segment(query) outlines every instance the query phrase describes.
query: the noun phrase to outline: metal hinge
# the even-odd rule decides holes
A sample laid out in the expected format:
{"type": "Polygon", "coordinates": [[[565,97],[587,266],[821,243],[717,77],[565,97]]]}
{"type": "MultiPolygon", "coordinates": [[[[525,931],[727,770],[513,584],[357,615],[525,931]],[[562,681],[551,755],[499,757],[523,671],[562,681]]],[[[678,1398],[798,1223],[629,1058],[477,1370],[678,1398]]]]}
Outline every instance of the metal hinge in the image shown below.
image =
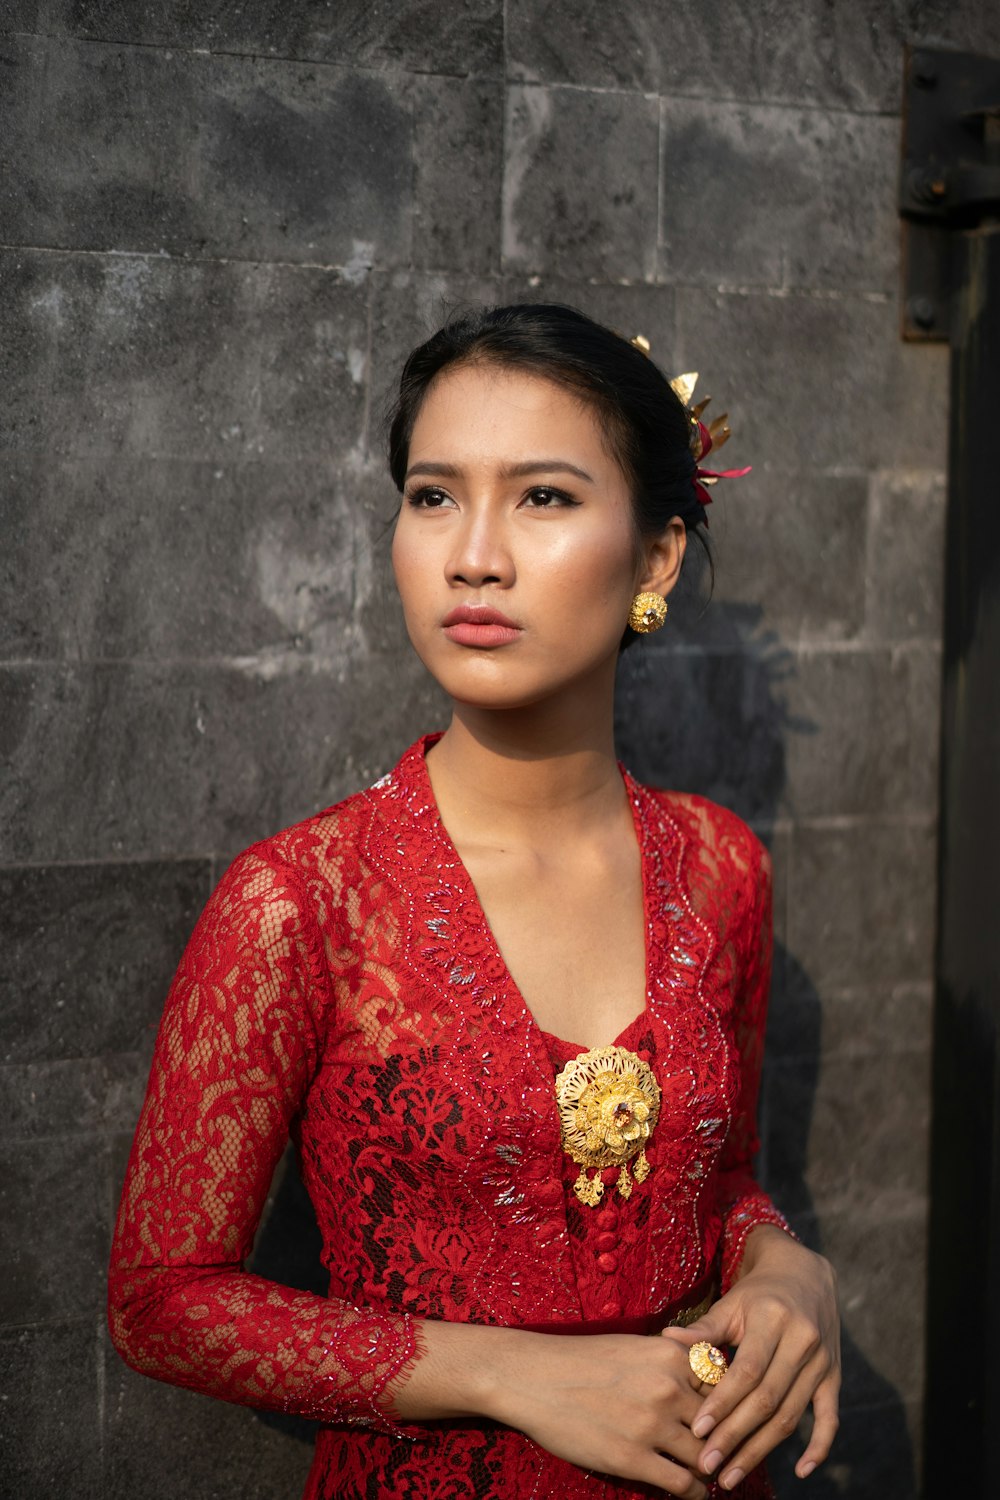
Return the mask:
{"type": "Polygon", "coordinates": [[[952,296],[956,278],[955,231],[970,230],[1000,218],[1000,60],[951,50],[922,46],[906,49],[902,152],[899,204],[903,225],[903,336],[908,339],[947,341],[949,336],[952,296]]]}

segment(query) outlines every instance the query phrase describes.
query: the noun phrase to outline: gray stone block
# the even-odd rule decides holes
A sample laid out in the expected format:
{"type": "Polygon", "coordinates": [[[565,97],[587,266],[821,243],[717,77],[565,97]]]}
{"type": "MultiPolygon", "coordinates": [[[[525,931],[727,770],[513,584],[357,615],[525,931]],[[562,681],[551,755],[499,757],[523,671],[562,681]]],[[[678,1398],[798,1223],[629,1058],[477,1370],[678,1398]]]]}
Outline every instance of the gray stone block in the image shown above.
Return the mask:
{"type": "Polygon", "coordinates": [[[91,668],[9,670],[0,688],[12,708],[11,773],[0,788],[0,815],[7,831],[5,855],[9,860],[138,857],[154,852],[162,858],[236,851],[366,785],[391,766],[410,740],[443,722],[441,697],[414,658],[317,659],[296,651],[252,656],[233,663],[104,665],[91,668]]]}
{"type": "Polygon", "coordinates": [[[823,1215],[849,1215],[859,1211],[901,1214],[921,1208],[927,1186],[930,1061],[926,1052],[892,1052],[877,1056],[824,1056],[816,1061],[772,1062],[766,1072],[766,1177],[769,1189],[788,1215],[814,1207],[823,1215]]]}
{"type": "Polygon", "coordinates": [[[514,86],[507,91],[502,243],[504,268],[508,270],[610,280],[652,280],[656,272],[658,116],[657,101],[635,94],[595,92],[514,86]]]}
{"type": "MultiPolygon", "coordinates": [[[[859,582],[865,570],[867,518],[867,487],[861,476],[837,476],[790,470],[780,475],[763,471],[715,486],[709,512],[709,542],[716,561],[716,581],[712,601],[685,637],[695,643],[724,644],[728,619],[718,605],[761,606],[760,632],[773,632],[783,644],[853,639],[863,628],[865,601],[859,582]]],[[[755,457],[753,439],[738,431],[717,460],[718,468],[738,467],[755,457]]]]}
{"type": "Polygon", "coordinates": [[[97,1137],[80,1134],[4,1144],[0,1154],[0,1326],[64,1321],[92,1313],[95,1321],[104,1303],[108,1241],[105,1206],[103,1153],[97,1137]]]}
{"type": "Polygon", "coordinates": [[[0,1138],[9,1141],[133,1128],[140,1110],[154,1039],[155,1013],[143,1031],[141,1051],[96,1057],[0,1066],[0,1138]]]}
{"type": "Polygon", "coordinates": [[[192,1493],[219,1500],[273,1500],[276,1496],[302,1493],[312,1454],[309,1444],[277,1427],[268,1416],[144,1377],[128,1369],[106,1339],[104,1376],[106,1395],[104,1411],[105,1496],[117,1500],[141,1494],[151,1500],[177,1500],[177,1474],[183,1474],[192,1493]]]}
{"type": "Polygon", "coordinates": [[[929,1047],[931,1039],[932,986],[929,982],[898,985],[864,986],[842,991],[826,991],[821,999],[793,959],[776,978],[771,997],[765,1053],[770,1062],[803,1060],[809,1067],[820,1053],[826,1058],[858,1055],[879,1056],[906,1046],[929,1047]]]}
{"type": "Polygon", "coordinates": [[[390,80],[376,73],[299,63],[27,37],[8,40],[5,51],[13,66],[0,105],[0,215],[5,243],[308,262],[359,268],[373,261],[408,261],[410,248],[412,123],[390,80]]]}
{"type": "Polygon", "coordinates": [[[30,32],[43,27],[46,0],[8,0],[0,16],[0,36],[20,32],[30,32]]]}
{"type": "Polygon", "coordinates": [[[369,455],[377,464],[385,453],[386,421],[389,410],[396,396],[403,363],[411,351],[428,338],[453,314],[472,305],[497,303],[504,300],[497,278],[436,273],[395,271],[384,275],[377,273],[373,279],[371,359],[371,418],[369,428],[369,455]]]}
{"type": "Polygon", "coordinates": [[[369,579],[366,597],[361,609],[359,619],[366,640],[372,649],[397,660],[403,675],[416,674],[412,648],[407,633],[402,609],[391,566],[391,526],[383,523],[378,534],[372,537],[369,579]]]}
{"type": "Polygon", "coordinates": [[[785,787],[787,722],[782,700],[783,660],[753,650],[705,651],[647,648],[644,642],[629,649],[620,668],[616,705],[616,740],[623,759],[640,781],[708,795],[752,822],[772,823],[780,810],[785,787]]]}
{"type": "Polygon", "coordinates": [[[904,1401],[919,1401],[923,1391],[923,1338],[924,1332],[926,1207],[897,1216],[876,1202],[867,1214],[825,1214],[821,1221],[824,1250],[838,1270],[845,1328],[850,1340],[845,1355],[844,1404],[855,1408],[884,1399],[886,1383],[904,1401]]]}
{"type": "Polygon", "coordinates": [[[127,449],[148,455],[201,459],[341,457],[362,438],[366,416],[365,373],[368,344],[367,290],[363,282],[332,272],[293,267],[187,262],[138,256],[77,256],[26,251],[0,253],[0,289],[7,315],[7,332],[0,349],[0,430],[3,448],[43,450],[51,455],[127,449]]]}
{"type": "MultiPolygon", "coordinates": [[[[412,230],[412,262],[415,267],[434,270],[451,269],[465,276],[494,273],[499,269],[503,134],[503,92],[501,83],[464,82],[432,76],[409,79],[402,93],[413,119],[413,147],[415,215],[412,230]]],[[[382,265],[403,258],[394,254],[378,257],[382,265]]]]}
{"type": "Polygon", "coordinates": [[[947,436],[948,352],[944,345],[904,345],[899,337],[897,308],[890,302],[858,296],[747,293],[732,294],[677,288],[677,359],[681,369],[701,370],[701,389],[713,393],[716,407],[730,411],[741,463],[752,462],[759,480],[766,479],[782,492],[787,471],[802,464],[795,456],[808,454],[810,467],[858,472],[877,467],[944,468],[947,436]]]}
{"type": "Polygon", "coordinates": [[[662,105],[660,276],[686,284],[829,288],[893,291],[898,280],[896,186],[899,168],[899,126],[895,119],[765,105],[727,104],[715,99],[667,98],[662,105]]]}
{"type": "MultiPolygon", "coordinates": [[[[0,870],[0,902],[5,914],[6,944],[0,998],[4,1021],[4,1064],[44,1063],[145,1050],[158,1018],[167,986],[195,920],[210,891],[207,862],[182,861],[146,864],[80,864],[0,870]]],[[[83,1070],[70,1076],[81,1107],[80,1129],[90,1117],[95,1124],[115,1112],[108,1095],[120,1065],[109,1057],[105,1076],[83,1070]],[[87,1092],[100,1090],[89,1103],[87,1092]]],[[[48,1092],[59,1074],[45,1071],[41,1088],[48,1092]]],[[[75,796],[72,772],[67,768],[69,797],[75,796]]]]}
{"type": "Polygon", "coordinates": [[[890,112],[900,109],[903,41],[937,36],[974,50],[1000,54],[1000,20],[990,0],[972,0],[957,7],[942,0],[921,0],[914,6],[895,0],[875,7],[853,0],[833,6],[814,0],[793,7],[780,0],[734,5],[723,0],[653,0],[623,0],[611,7],[594,0],[513,0],[507,7],[508,56],[512,76],[532,81],[565,82],[595,87],[626,87],[710,98],[765,99],[890,112]]]}
{"type": "Polygon", "coordinates": [[[78,4],[78,0],[17,0],[18,29],[29,29],[28,20],[34,11],[49,33],[140,44],[331,62],[345,65],[411,69],[442,74],[501,74],[503,69],[503,25],[501,0],[469,0],[460,7],[444,6],[432,0],[383,7],[370,5],[367,0],[336,0],[335,4],[288,5],[279,0],[253,0],[233,6],[228,0],[208,0],[194,9],[186,0],[103,0],[99,6],[78,4]]]}
{"type": "Polygon", "coordinates": [[[673,287],[651,283],[624,284],[611,281],[590,281],[574,274],[571,267],[541,274],[525,275],[508,269],[503,278],[500,300],[506,303],[557,303],[573,307],[629,339],[640,333],[651,343],[650,357],[671,378],[680,372],[673,360],[675,337],[675,304],[673,287]]]}
{"type": "Polygon", "coordinates": [[[765,1082],[768,1128],[766,1143],[768,1186],[786,1213],[815,1207],[829,1218],[864,1211],[874,1214],[909,1213],[922,1209],[927,1183],[929,1054],[923,1050],[895,1051],[876,1055],[845,1055],[769,1063],[765,1082]]]}
{"type": "Polygon", "coordinates": [[[101,1444],[96,1327],[95,1316],[47,1326],[5,1330],[0,1336],[0,1378],[6,1399],[0,1403],[0,1449],[5,1493],[13,1497],[72,1496],[74,1500],[107,1500],[101,1473],[101,1444]]]}
{"type": "Polygon", "coordinates": [[[901,471],[878,471],[872,476],[868,552],[865,583],[866,633],[876,640],[941,640],[947,498],[942,474],[905,470],[901,471]]]}
{"type": "Polygon", "coordinates": [[[0,583],[9,605],[0,628],[0,652],[16,660],[243,655],[350,634],[355,603],[369,568],[361,552],[366,530],[357,474],[350,458],[339,468],[321,461],[223,461],[152,458],[125,452],[54,460],[48,454],[21,452],[0,458],[0,519],[7,544],[0,562],[0,583]]]}
{"type": "Polygon", "coordinates": [[[792,728],[786,739],[786,784],[783,800],[793,816],[802,819],[849,815],[934,814],[937,801],[938,706],[940,666],[936,650],[918,647],[896,652],[884,650],[804,650],[797,653],[785,684],[785,699],[792,728]]]}
{"type": "Polygon", "coordinates": [[[793,835],[792,882],[789,915],[789,949],[821,996],[830,988],[844,989],[872,984],[925,983],[931,972],[935,918],[935,826],[931,820],[894,823],[859,822],[795,828],[793,835]]]}

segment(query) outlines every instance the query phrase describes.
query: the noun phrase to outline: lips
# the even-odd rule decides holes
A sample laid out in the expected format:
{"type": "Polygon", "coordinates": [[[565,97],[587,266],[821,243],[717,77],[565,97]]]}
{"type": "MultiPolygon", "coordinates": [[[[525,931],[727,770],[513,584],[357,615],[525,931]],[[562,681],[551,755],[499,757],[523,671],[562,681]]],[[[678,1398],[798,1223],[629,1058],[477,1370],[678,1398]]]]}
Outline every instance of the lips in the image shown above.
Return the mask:
{"type": "Polygon", "coordinates": [[[500,612],[487,606],[462,605],[447,614],[442,622],[445,635],[453,642],[459,645],[483,649],[491,649],[511,643],[521,635],[521,628],[500,612]]]}

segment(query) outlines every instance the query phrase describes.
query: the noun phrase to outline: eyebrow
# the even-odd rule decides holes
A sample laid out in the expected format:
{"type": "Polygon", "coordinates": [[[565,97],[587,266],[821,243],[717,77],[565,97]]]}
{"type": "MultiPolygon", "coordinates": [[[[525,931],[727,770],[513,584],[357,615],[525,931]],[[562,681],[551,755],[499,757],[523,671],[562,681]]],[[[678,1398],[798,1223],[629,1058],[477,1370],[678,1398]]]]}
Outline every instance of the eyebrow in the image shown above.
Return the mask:
{"type": "MultiPolygon", "coordinates": [[[[549,459],[534,459],[501,466],[500,472],[503,479],[527,477],[534,474],[565,472],[570,473],[591,484],[596,483],[589,473],[566,460],[553,458],[549,459]]],[[[449,463],[426,461],[414,465],[407,471],[406,480],[416,476],[447,478],[460,478],[462,471],[460,467],[449,463]]]]}

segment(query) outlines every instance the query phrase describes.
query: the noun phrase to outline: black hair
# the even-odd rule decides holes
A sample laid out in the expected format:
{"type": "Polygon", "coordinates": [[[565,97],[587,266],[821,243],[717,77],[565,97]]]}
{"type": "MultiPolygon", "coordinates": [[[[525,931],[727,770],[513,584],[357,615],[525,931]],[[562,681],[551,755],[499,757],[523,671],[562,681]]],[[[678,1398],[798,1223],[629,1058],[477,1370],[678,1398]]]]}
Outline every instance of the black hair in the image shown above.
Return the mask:
{"type": "MultiPolygon", "coordinates": [[[[398,395],[389,417],[388,457],[391,475],[399,492],[403,490],[412,433],[421,405],[434,378],[450,365],[486,363],[518,368],[551,380],[574,393],[596,410],[610,449],[630,485],[636,531],[640,539],[661,535],[673,517],[679,517],[707,551],[704,509],[694,489],[695,461],[691,446],[691,417],[665,377],[649,356],[624,337],[573,308],[557,304],[515,304],[504,306],[486,306],[459,313],[410,354],[402,370],[398,395]]],[[[626,628],[626,642],[634,635],[626,628]]]]}

